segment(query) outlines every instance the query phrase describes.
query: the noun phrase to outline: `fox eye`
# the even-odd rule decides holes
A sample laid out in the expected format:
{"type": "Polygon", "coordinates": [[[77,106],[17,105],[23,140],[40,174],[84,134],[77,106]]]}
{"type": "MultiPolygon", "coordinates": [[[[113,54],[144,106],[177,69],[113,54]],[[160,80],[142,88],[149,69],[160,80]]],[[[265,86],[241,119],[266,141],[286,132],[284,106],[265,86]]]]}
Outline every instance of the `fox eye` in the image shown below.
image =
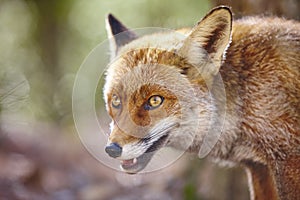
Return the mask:
{"type": "Polygon", "coordinates": [[[121,101],[118,95],[114,94],[112,95],[112,99],[111,103],[114,108],[119,108],[121,104],[121,101]]]}
{"type": "Polygon", "coordinates": [[[163,97],[158,95],[153,95],[155,96],[151,96],[148,100],[148,104],[145,105],[145,109],[147,110],[151,110],[156,108],[160,106],[163,103],[164,99],[163,97]]]}

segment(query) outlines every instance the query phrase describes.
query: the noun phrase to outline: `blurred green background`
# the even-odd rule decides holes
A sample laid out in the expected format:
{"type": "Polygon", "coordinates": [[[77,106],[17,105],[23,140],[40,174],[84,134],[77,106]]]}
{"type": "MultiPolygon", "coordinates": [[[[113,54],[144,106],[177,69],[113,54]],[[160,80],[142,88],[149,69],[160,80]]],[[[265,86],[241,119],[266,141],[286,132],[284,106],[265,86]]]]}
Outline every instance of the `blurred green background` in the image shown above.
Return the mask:
{"type": "MultiPolygon", "coordinates": [[[[21,0],[0,0],[0,38],[1,74],[11,72],[20,73],[25,76],[30,86],[30,91],[23,114],[26,114],[25,120],[50,121],[56,123],[64,122],[72,123],[71,114],[71,91],[75,75],[83,60],[94,47],[101,42],[106,39],[105,22],[105,16],[109,13],[113,13],[130,27],[141,27],[150,26],[174,28],[184,26],[190,26],[196,23],[211,7],[208,1],[202,0],[176,1],[172,0],[164,1],[155,0],[149,1],[143,0],[123,1],[119,0],[107,1],[92,0],[88,1],[80,0],[45,1],[21,0]]],[[[2,96],[1,102],[4,101],[2,96]]]]}
{"type": "Polygon", "coordinates": [[[235,14],[235,18],[252,14],[281,16],[292,19],[299,19],[300,4],[298,0],[216,0],[212,1],[206,0],[89,0],[0,0],[0,172],[0,197],[4,196],[10,199],[77,199],[249,199],[245,173],[239,168],[229,169],[219,168],[204,161],[186,157],[178,165],[179,167],[163,173],[163,179],[159,179],[160,175],[154,176],[147,181],[134,182],[130,187],[123,184],[120,176],[100,165],[85,152],[77,138],[72,115],[72,89],[76,73],[84,59],[95,46],[106,39],[105,23],[105,17],[108,13],[112,13],[130,28],[153,27],[177,28],[181,27],[192,26],[204,16],[212,7],[222,4],[231,6],[235,14]],[[147,197],[148,192],[157,193],[157,197],[147,197]],[[78,160],[86,160],[79,164],[78,160]]]}

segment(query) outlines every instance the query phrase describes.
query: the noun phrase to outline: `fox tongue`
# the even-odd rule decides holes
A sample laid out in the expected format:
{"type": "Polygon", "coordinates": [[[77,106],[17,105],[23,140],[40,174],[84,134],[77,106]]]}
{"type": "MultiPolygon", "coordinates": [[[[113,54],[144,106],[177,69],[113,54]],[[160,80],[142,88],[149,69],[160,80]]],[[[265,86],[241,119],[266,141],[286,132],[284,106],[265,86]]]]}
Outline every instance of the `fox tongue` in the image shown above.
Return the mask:
{"type": "Polygon", "coordinates": [[[135,164],[136,163],[136,159],[131,159],[127,160],[122,160],[121,163],[123,166],[130,166],[135,164]]]}

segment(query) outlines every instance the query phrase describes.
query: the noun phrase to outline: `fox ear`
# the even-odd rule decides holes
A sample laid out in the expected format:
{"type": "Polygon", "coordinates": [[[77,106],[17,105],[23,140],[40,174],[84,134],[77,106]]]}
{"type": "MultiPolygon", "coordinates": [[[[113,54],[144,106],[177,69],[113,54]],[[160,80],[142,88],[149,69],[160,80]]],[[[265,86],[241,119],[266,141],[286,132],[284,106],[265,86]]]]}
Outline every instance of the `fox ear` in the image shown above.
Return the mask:
{"type": "Polygon", "coordinates": [[[200,66],[200,72],[205,74],[214,75],[218,72],[222,62],[224,55],[225,57],[226,50],[229,45],[231,40],[232,20],[232,13],[228,7],[221,6],[216,8],[211,11],[192,29],[190,33],[185,40],[183,45],[179,51],[190,63],[196,66],[200,66]],[[208,60],[210,60],[209,65],[206,65],[208,60]]]}
{"type": "Polygon", "coordinates": [[[106,28],[108,36],[110,38],[110,44],[111,58],[114,58],[116,55],[119,49],[119,48],[137,38],[136,34],[133,32],[132,32],[127,28],[117,19],[111,14],[109,14],[106,19],[106,28]]]}

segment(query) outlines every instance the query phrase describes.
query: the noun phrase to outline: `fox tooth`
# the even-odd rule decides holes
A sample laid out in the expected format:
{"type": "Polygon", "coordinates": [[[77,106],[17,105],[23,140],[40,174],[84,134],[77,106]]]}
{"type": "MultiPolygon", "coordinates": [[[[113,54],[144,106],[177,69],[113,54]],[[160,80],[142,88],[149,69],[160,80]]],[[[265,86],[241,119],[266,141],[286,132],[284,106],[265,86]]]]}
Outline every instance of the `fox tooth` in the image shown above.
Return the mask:
{"type": "Polygon", "coordinates": [[[134,158],[133,160],[133,164],[136,164],[137,162],[137,158],[134,158]]]}

